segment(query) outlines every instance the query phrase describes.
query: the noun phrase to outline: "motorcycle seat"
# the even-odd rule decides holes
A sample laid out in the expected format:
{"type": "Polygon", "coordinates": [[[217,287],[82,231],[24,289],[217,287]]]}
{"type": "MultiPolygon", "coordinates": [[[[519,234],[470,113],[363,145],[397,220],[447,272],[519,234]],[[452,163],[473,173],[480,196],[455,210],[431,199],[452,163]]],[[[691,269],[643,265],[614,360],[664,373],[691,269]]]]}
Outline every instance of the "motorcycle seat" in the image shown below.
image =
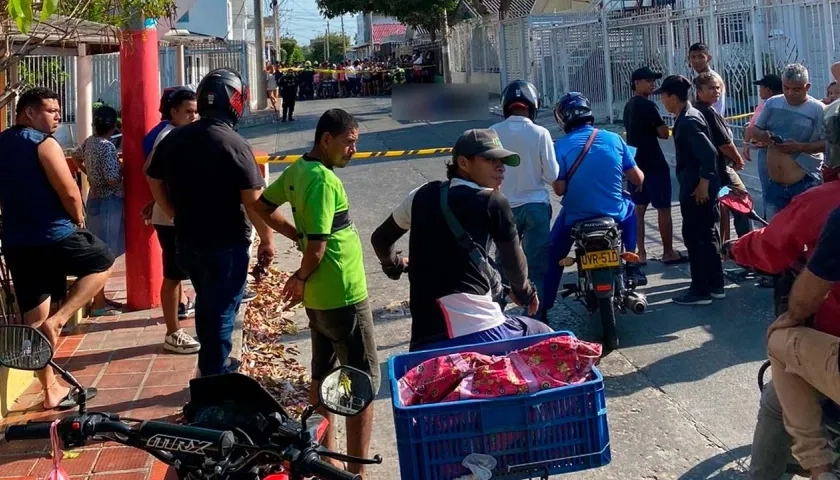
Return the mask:
{"type": "Polygon", "coordinates": [[[610,217],[599,217],[585,220],[578,222],[573,226],[573,230],[583,233],[608,230],[616,227],[616,223],[614,219],[610,217]]]}

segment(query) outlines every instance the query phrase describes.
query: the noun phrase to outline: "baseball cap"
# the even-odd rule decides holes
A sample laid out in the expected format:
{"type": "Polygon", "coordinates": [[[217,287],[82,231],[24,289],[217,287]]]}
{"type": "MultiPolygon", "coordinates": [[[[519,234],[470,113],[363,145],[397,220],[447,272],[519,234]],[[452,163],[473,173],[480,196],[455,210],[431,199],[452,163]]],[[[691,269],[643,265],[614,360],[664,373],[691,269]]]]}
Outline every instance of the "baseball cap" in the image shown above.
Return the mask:
{"type": "Polygon", "coordinates": [[[778,75],[772,74],[767,74],[759,80],[753,82],[753,85],[759,86],[763,86],[769,88],[774,91],[781,91],[783,88],[782,80],[778,75]]]}
{"type": "Polygon", "coordinates": [[[453,160],[460,156],[470,157],[477,155],[490,159],[496,159],[501,160],[504,165],[508,166],[515,167],[520,165],[520,156],[514,152],[504,149],[500,140],[496,132],[491,129],[472,129],[464,132],[457,140],[453,149],[453,160]]]}
{"type": "Polygon", "coordinates": [[[685,77],[681,75],[672,75],[665,78],[659,88],[657,88],[652,94],[660,94],[665,93],[670,94],[681,93],[685,93],[689,91],[691,87],[691,82],[685,77]]]}
{"type": "Polygon", "coordinates": [[[657,72],[653,71],[649,66],[645,66],[634,70],[631,76],[631,81],[644,80],[652,79],[657,80],[662,78],[664,74],[657,72]]]}

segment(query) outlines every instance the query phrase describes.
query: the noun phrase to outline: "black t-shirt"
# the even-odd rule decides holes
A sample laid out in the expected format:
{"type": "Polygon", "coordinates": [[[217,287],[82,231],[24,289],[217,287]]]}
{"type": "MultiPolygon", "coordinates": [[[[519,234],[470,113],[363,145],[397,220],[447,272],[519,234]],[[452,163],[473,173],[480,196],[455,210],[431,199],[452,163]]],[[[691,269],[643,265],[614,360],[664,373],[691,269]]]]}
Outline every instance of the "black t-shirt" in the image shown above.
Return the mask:
{"type": "MultiPolygon", "coordinates": [[[[491,287],[489,280],[470,259],[469,255],[457,242],[442,214],[440,203],[440,181],[425,184],[415,192],[411,205],[409,246],[411,266],[409,272],[412,319],[411,345],[447,340],[447,323],[439,299],[455,293],[463,293],[481,296],[487,295],[491,287]]],[[[500,242],[511,241],[517,234],[512,211],[507,199],[498,192],[456,183],[449,191],[449,208],[472,239],[485,254],[492,240],[500,242]]]]}
{"type": "Polygon", "coordinates": [[[706,121],[710,132],[710,139],[717,150],[717,168],[722,179],[726,178],[725,174],[727,162],[727,157],[720,152],[720,147],[728,144],[733,143],[733,138],[724,118],[714,109],[713,105],[698,101],[695,106],[700,112],[706,121]]]}
{"type": "Polygon", "coordinates": [[[650,172],[660,170],[665,170],[669,168],[659,143],[657,129],[665,124],[654,102],[642,96],[635,95],[625,104],[623,118],[624,125],[627,135],[627,144],[638,149],[634,160],[643,172],[650,172]]]}
{"type": "Polygon", "coordinates": [[[241,202],[240,191],[263,188],[265,184],[249,143],[229,126],[216,119],[205,117],[195,122],[172,130],[160,143],[156,149],[147,171],[150,177],[164,182],[168,189],[175,211],[175,226],[179,241],[202,247],[228,246],[250,238],[252,225],[241,202]]]}
{"type": "Polygon", "coordinates": [[[832,282],[840,282],[840,208],[836,208],[830,215],[825,224],[814,252],[808,263],[808,269],[821,279],[832,282]]]}

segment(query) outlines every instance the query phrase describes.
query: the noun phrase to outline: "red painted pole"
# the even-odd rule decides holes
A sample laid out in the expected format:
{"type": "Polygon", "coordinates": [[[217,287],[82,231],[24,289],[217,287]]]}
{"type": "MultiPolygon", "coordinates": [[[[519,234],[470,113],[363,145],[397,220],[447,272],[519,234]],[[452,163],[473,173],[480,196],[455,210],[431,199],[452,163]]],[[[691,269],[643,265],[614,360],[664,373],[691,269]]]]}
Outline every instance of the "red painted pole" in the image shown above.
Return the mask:
{"type": "Polygon", "coordinates": [[[162,263],[160,246],[152,226],[146,225],[140,214],[142,208],[153,199],[144,172],[143,138],[159,121],[158,105],[160,96],[160,82],[158,40],[154,22],[147,20],[144,28],[124,32],[120,52],[120,76],[122,116],[125,199],[126,283],[128,307],[135,310],[149,309],[160,305],[160,289],[162,281],[162,263]]]}

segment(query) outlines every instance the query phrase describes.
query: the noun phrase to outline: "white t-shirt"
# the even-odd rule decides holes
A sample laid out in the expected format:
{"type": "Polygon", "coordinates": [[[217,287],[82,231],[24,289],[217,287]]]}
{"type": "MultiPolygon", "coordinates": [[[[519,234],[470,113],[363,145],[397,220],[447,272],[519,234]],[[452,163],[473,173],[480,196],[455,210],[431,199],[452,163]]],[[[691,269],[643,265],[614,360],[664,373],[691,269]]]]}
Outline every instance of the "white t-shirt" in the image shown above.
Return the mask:
{"type": "Polygon", "coordinates": [[[355,79],[356,77],[356,69],[353,65],[348,65],[345,69],[345,74],[347,79],[355,79]]]}
{"type": "Polygon", "coordinates": [[[512,209],[530,203],[549,203],[550,199],[548,188],[559,176],[559,168],[551,136],[547,129],[522,116],[513,115],[489,128],[496,131],[504,148],[518,154],[522,160],[518,167],[507,167],[501,189],[502,194],[509,200],[512,209]]]}
{"type": "MultiPolygon", "coordinates": [[[[173,222],[160,208],[157,204],[154,204],[151,222],[153,225],[166,226],[174,226],[173,222]]],[[[156,139],[150,154],[149,159],[153,156],[158,145],[167,134],[175,128],[171,123],[161,130],[156,139]]]]}

